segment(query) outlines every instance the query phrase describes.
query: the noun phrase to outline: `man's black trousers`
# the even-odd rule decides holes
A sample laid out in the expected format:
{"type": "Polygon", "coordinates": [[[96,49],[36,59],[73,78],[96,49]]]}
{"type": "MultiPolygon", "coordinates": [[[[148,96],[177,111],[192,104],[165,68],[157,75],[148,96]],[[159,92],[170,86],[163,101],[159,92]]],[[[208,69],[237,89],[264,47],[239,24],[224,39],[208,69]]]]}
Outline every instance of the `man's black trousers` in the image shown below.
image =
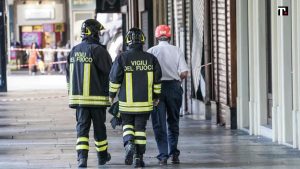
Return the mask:
{"type": "Polygon", "coordinates": [[[106,120],[106,108],[77,108],[76,111],[76,115],[77,127],[76,125],[77,133],[77,142],[76,149],[78,154],[78,158],[86,158],[88,157],[89,145],[89,132],[91,124],[91,122],[93,122],[94,132],[94,141],[96,149],[99,158],[106,158],[108,145],[107,139],[105,122],[106,120]]]}

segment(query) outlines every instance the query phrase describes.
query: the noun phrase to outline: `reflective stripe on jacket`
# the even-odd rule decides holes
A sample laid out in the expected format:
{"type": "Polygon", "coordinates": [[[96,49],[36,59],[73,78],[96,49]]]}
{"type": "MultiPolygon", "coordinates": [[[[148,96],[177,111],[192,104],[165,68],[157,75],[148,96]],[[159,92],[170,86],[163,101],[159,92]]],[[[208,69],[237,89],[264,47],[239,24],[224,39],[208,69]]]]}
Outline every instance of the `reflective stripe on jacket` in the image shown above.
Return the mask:
{"type": "Polygon", "coordinates": [[[94,39],[84,39],[83,42],[73,48],[68,57],[67,63],[67,79],[69,94],[69,106],[73,108],[82,107],[101,107],[110,105],[108,97],[109,93],[109,72],[111,68],[112,63],[111,58],[107,51],[94,39]]]}
{"type": "Polygon", "coordinates": [[[150,113],[153,109],[153,99],[157,99],[161,92],[161,86],[160,82],[161,76],[161,69],[157,59],[151,54],[143,51],[141,47],[133,48],[119,55],[116,59],[113,65],[112,69],[110,73],[110,85],[109,92],[111,97],[115,97],[118,90],[119,90],[119,109],[121,113],[135,114],[144,113],[150,113]]]}

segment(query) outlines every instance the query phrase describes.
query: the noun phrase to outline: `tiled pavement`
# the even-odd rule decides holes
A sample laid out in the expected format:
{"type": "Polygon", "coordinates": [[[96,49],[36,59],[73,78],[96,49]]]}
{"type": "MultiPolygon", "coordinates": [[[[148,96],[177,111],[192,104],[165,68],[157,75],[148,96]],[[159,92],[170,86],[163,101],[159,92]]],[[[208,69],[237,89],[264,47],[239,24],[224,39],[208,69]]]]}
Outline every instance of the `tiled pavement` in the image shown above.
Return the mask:
{"type": "MultiPolygon", "coordinates": [[[[14,168],[21,169],[32,168],[36,169],[47,168],[76,168],[76,160],[75,143],[76,139],[74,110],[68,108],[67,101],[66,92],[62,90],[52,90],[50,91],[43,91],[11,92],[7,94],[0,94],[0,169],[5,169],[14,168]]],[[[181,165],[169,165],[165,167],[158,166],[155,157],[157,151],[150,123],[147,128],[148,132],[148,141],[145,159],[148,168],[220,168],[235,169],[239,168],[246,169],[300,169],[300,151],[273,143],[268,139],[260,137],[250,136],[241,131],[237,131],[220,128],[205,121],[194,120],[186,116],[181,118],[181,136],[179,142],[181,153],[181,165]]],[[[122,145],[122,133],[120,129],[112,130],[108,122],[108,131],[109,149],[112,155],[112,160],[106,166],[98,167],[92,138],[90,143],[91,147],[90,151],[88,164],[89,168],[115,168],[124,169],[133,167],[123,166],[123,159],[124,153],[122,145]]],[[[111,118],[109,115],[107,121],[111,118]]]]}

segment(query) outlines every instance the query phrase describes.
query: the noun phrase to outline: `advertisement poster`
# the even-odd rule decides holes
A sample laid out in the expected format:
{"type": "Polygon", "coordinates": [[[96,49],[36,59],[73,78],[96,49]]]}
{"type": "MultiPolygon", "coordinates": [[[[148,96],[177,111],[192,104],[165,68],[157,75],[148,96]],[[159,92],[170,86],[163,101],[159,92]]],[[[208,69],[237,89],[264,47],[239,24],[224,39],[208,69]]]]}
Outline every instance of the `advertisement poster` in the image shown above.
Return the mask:
{"type": "Polygon", "coordinates": [[[36,42],[40,48],[42,44],[42,33],[40,32],[23,32],[22,35],[22,42],[23,46],[28,47],[30,47],[33,42],[36,42]]]}
{"type": "Polygon", "coordinates": [[[55,32],[64,32],[65,31],[64,24],[62,23],[56,23],[55,26],[55,32]]]}
{"type": "Polygon", "coordinates": [[[43,32],[54,32],[54,25],[52,24],[43,24],[43,32]]]}

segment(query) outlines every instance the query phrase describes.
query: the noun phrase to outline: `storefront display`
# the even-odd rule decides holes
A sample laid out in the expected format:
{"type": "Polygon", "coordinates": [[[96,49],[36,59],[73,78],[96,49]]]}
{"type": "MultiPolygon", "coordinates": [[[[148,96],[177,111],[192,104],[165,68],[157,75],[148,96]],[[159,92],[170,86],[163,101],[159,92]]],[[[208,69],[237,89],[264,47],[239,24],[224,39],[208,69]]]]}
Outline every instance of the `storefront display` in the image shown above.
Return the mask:
{"type": "Polygon", "coordinates": [[[32,43],[37,43],[39,47],[42,46],[42,32],[22,32],[22,43],[24,47],[30,47],[32,43]]]}
{"type": "Polygon", "coordinates": [[[22,26],[21,31],[21,40],[23,47],[30,47],[30,45],[34,42],[36,42],[40,48],[46,47],[44,46],[47,44],[49,44],[54,47],[56,44],[58,42],[62,40],[62,34],[65,30],[64,24],[62,23],[56,23],[52,24],[48,24],[29,26],[22,26]]]}

